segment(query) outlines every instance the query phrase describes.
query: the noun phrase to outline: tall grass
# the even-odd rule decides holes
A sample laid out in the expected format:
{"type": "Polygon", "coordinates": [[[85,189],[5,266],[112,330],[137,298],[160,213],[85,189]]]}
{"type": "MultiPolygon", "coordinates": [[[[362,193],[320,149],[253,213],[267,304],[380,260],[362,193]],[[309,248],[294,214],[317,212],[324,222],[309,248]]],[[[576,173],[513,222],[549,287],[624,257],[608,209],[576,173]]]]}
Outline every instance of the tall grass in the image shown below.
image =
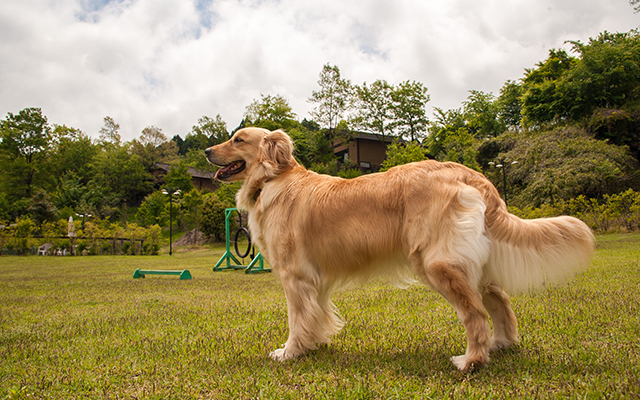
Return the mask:
{"type": "Polygon", "coordinates": [[[195,399],[226,398],[394,399],[461,398],[620,398],[640,396],[640,234],[599,236],[598,250],[591,268],[567,285],[512,298],[519,321],[521,343],[511,349],[493,354],[490,366],[468,374],[458,372],[447,358],[465,352],[465,333],[451,306],[440,296],[418,285],[402,291],[381,282],[371,282],[362,287],[336,294],[335,302],[348,324],[332,343],[291,362],[275,363],[267,355],[287,339],[285,296],[275,274],[246,275],[240,271],[215,273],[210,270],[222,253],[218,249],[162,256],[28,257],[0,257],[0,399],[29,398],[195,399]],[[144,279],[131,279],[134,269],[190,269],[194,279],[185,282],[169,276],[149,276],[144,279]]]}

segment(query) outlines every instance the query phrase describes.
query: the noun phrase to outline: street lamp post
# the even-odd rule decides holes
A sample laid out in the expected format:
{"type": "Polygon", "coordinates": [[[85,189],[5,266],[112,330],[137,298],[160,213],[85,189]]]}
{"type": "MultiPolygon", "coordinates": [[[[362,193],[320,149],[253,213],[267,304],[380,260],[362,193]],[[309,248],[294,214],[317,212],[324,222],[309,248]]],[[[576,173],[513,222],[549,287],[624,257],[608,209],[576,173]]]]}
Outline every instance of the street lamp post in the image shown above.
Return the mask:
{"type": "Polygon", "coordinates": [[[167,188],[162,190],[163,195],[164,194],[168,194],[169,195],[170,205],[170,253],[170,257],[172,254],[172,197],[175,193],[176,195],[180,193],[180,189],[173,189],[167,188]]]}
{"type": "MultiPolygon", "coordinates": [[[[504,159],[496,160],[498,163],[492,161],[488,163],[494,167],[502,170],[503,184],[504,198],[505,204],[508,208],[507,190],[506,171],[506,167],[508,159],[504,159]]],[[[512,164],[517,164],[517,161],[513,161],[509,164],[514,165],[512,164]]]]}
{"type": "Polygon", "coordinates": [[[76,215],[82,218],[82,226],[81,228],[84,232],[85,222],[85,217],[89,217],[88,218],[92,217],[92,214],[80,214],[76,213],[76,215]]]}

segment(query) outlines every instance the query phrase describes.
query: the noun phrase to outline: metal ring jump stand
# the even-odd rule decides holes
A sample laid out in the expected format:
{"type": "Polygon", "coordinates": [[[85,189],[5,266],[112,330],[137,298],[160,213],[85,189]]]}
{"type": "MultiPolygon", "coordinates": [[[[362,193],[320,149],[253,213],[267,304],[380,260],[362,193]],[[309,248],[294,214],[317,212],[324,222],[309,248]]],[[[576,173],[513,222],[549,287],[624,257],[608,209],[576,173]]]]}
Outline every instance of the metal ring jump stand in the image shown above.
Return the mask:
{"type": "MultiPolygon", "coordinates": [[[[247,274],[266,272],[271,272],[270,268],[264,268],[264,260],[260,252],[254,256],[248,267],[242,264],[231,251],[230,239],[231,237],[229,221],[234,211],[237,211],[237,208],[227,208],[225,211],[225,223],[226,245],[226,251],[214,267],[212,271],[219,271],[231,269],[233,270],[244,269],[247,274]],[[226,262],[226,266],[220,266],[226,262]]],[[[247,256],[252,248],[249,232],[246,228],[240,227],[234,236],[235,240],[234,246],[239,258],[243,258],[247,256]],[[239,252],[237,242],[241,232],[247,236],[248,240],[248,246],[246,252],[242,254],[239,252]]]]}

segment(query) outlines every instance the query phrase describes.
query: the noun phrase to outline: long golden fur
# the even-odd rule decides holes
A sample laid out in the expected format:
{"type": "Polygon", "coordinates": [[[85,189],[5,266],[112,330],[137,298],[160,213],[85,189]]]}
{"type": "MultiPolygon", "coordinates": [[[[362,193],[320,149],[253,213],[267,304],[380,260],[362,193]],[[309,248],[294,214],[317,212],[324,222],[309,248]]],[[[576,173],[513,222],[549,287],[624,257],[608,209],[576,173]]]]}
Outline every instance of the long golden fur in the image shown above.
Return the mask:
{"type": "Polygon", "coordinates": [[[215,177],[222,181],[245,181],[237,195],[237,205],[249,213],[249,228],[255,242],[280,278],[287,298],[289,335],[284,347],[270,353],[274,360],[286,360],[300,355],[322,343],[328,343],[343,325],[330,299],[331,293],[343,284],[378,271],[404,273],[409,269],[414,276],[440,293],[453,305],[467,332],[467,353],[450,359],[460,371],[489,362],[489,352],[518,342],[517,321],[506,292],[513,294],[564,281],[589,264],[594,251],[594,238],[589,228],[581,221],[571,217],[525,220],[509,214],[495,187],[482,175],[459,164],[426,161],[395,167],[386,172],[367,175],[348,180],[319,174],[307,170],[295,161],[293,142],[284,132],[246,128],[236,132],[230,140],[205,151],[210,162],[221,167],[215,177]],[[493,322],[493,337],[488,320],[489,316],[493,322]]]}

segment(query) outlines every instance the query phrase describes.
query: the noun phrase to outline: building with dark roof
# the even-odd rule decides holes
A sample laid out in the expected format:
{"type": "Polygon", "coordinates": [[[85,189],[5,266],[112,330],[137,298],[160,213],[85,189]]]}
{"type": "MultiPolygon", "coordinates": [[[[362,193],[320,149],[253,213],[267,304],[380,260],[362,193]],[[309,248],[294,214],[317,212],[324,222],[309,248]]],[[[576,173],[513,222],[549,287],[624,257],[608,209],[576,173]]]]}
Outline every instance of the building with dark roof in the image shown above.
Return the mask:
{"type": "MultiPolygon", "coordinates": [[[[212,173],[197,170],[192,167],[188,167],[188,172],[191,176],[194,187],[200,190],[205,190],[213,192],[219,188],[218,183],[213,180],[214,174],[212,173]]],[[[169,172],[171,168],[171,164],[161,163],[156,163],[153,165],[157,168],[153,174],[156,179],[163,177],[169,172]]]]}

